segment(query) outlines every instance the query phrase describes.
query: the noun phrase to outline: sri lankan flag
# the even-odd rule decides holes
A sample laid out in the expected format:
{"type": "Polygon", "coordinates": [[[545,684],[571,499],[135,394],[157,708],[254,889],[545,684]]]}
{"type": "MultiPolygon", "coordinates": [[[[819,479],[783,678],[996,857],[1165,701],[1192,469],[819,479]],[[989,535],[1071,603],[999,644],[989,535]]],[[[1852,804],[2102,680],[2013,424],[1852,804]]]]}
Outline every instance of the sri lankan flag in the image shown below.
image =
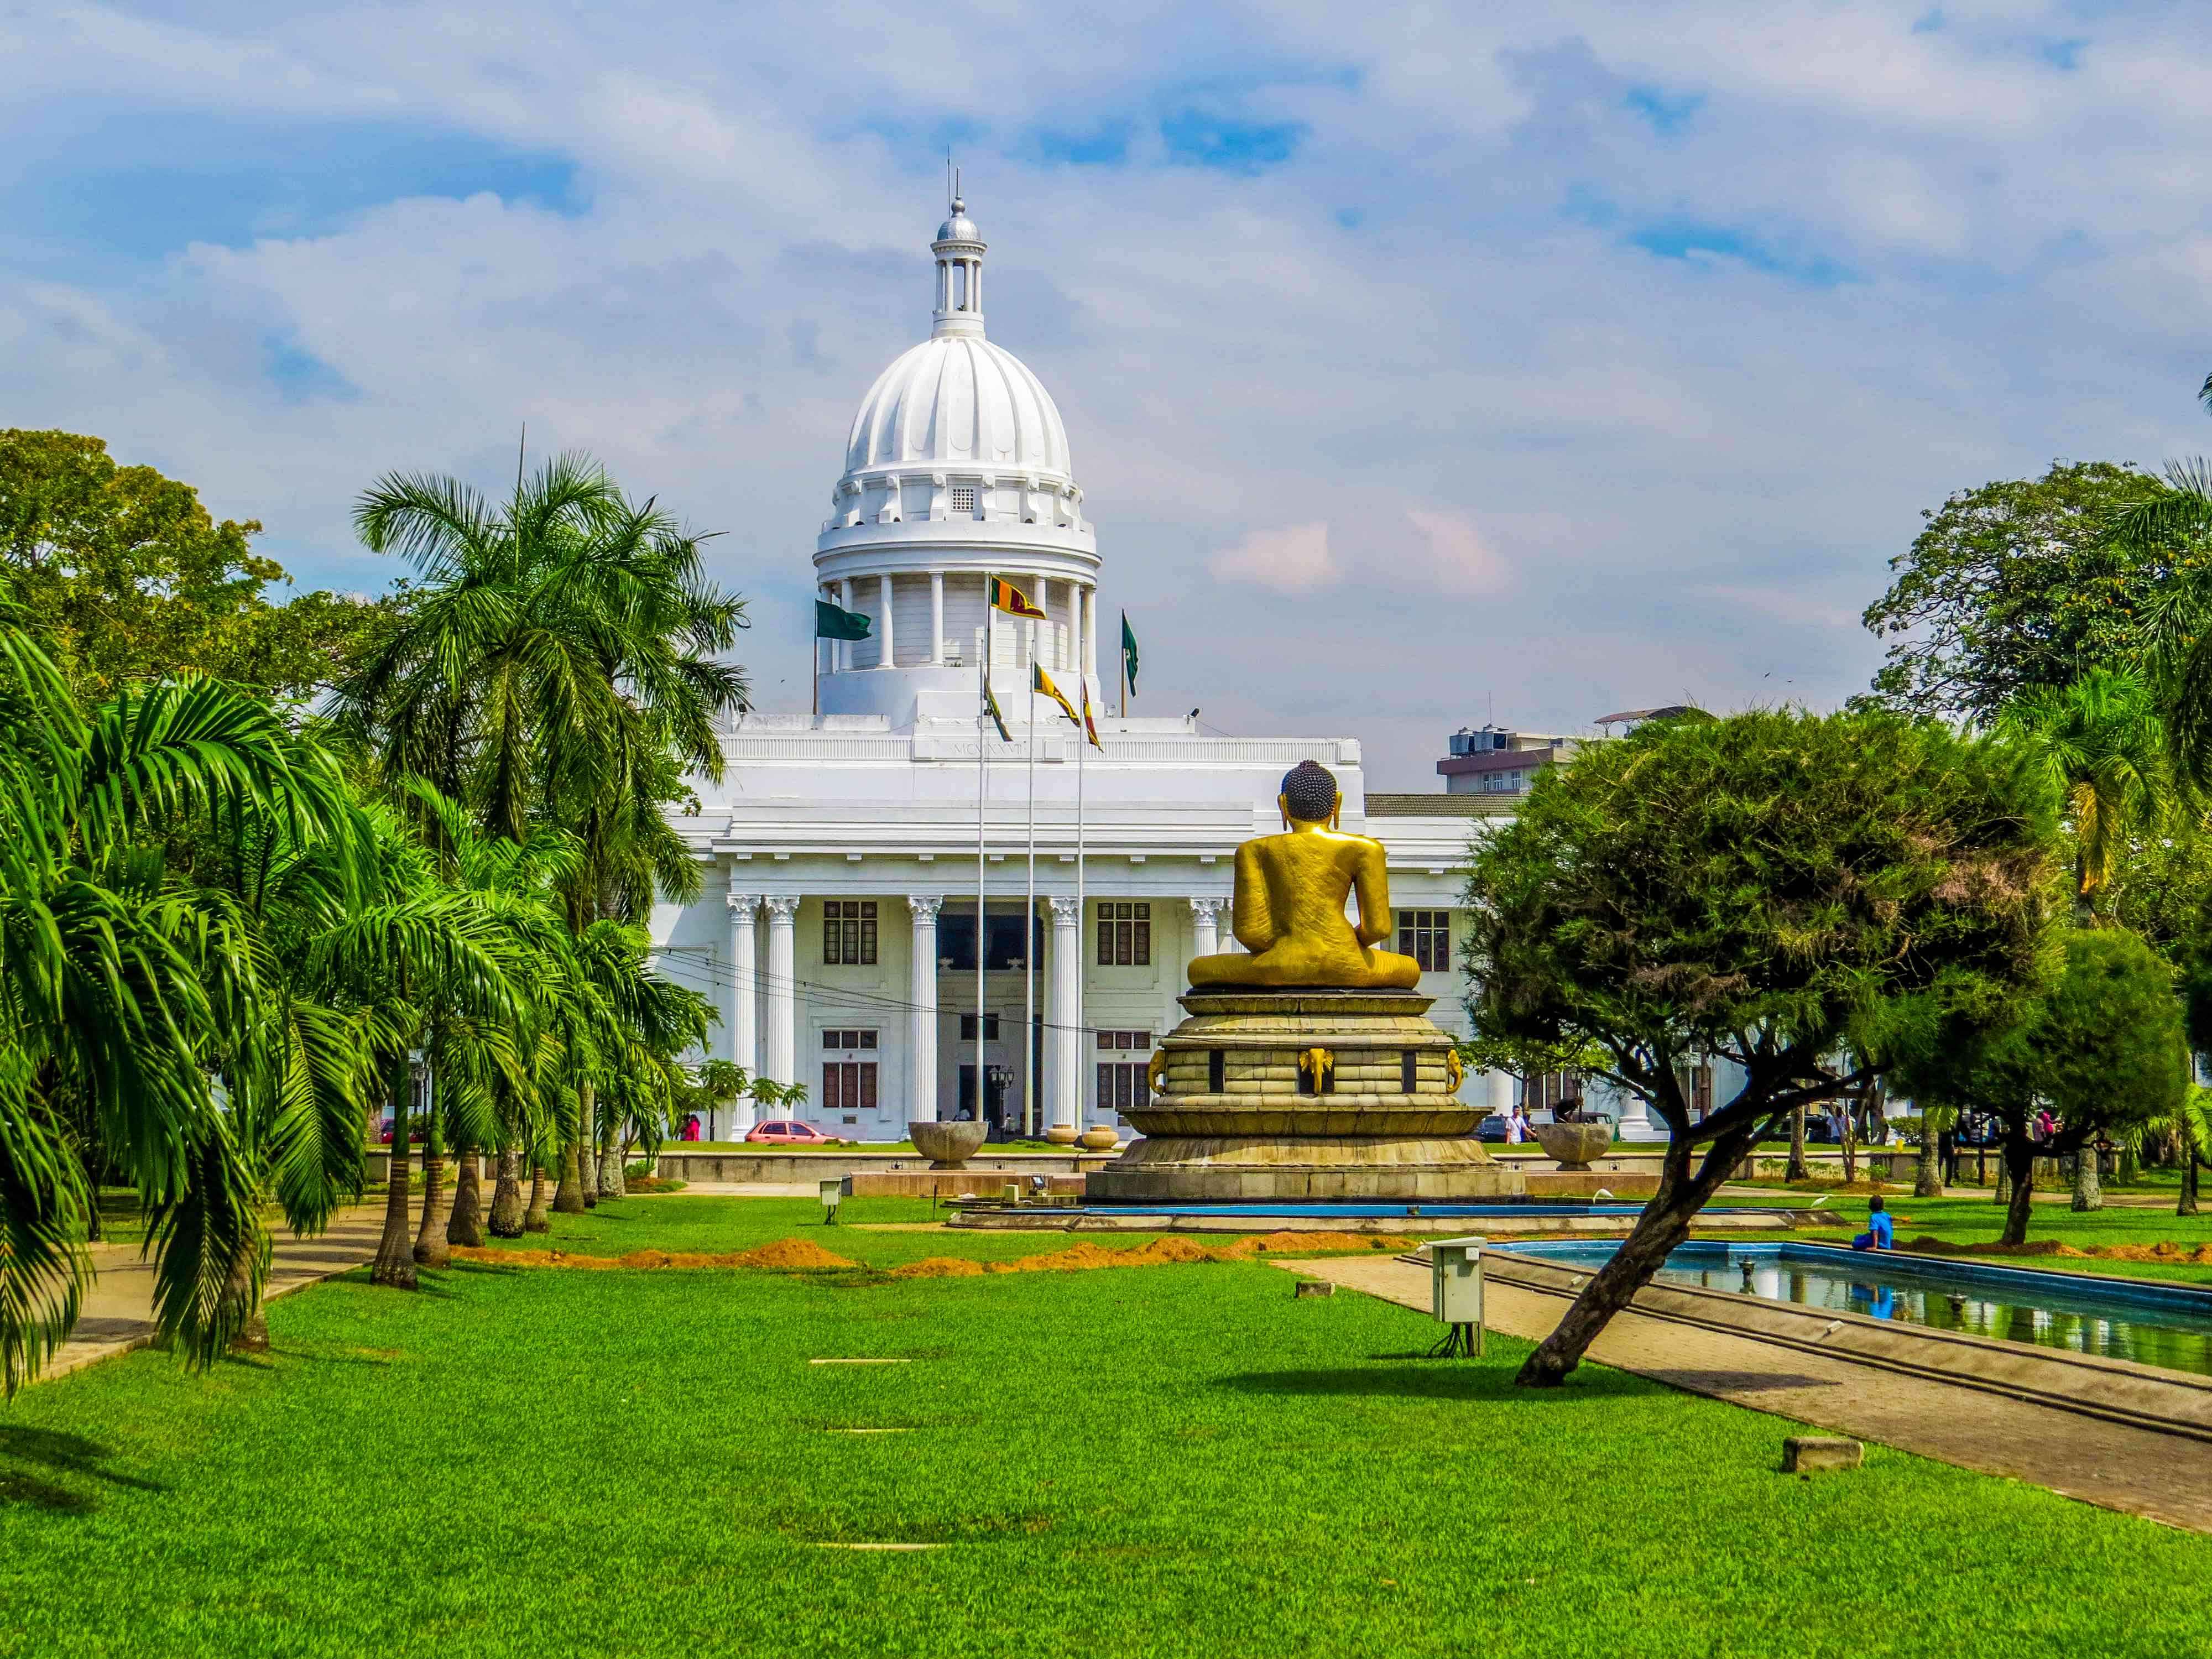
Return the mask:
{"type": "Polygon", "coordinates": [[[1087,677],[1079,676],[1082,701],[1082,718],[1080,722],[1091,745],[1103,750],[1103,745],[1096,726],[1089,698],[1087,677]]]}
{"type": "Polygon", "coordinates": [[[988,578],[991,607],[1025,619],[1048,620],[1046,612],[1035,605],[1023,592],[1001,578],[992,576],[988,578]]]}
{"type": "Polygon", "coordinates": [[[1033,667],[1033,688],[1036,692],[1052,700],[1073,724],[1081,726],[1083,722],[1074,706],[1040,665],[1033,667]]]}
{"type": "Polygon", "coordinates": [[[983,711],[995,728],[1002,742],[1011,743],[1011,737],[989,681],[987,669],[981,674],[983,711]]]}

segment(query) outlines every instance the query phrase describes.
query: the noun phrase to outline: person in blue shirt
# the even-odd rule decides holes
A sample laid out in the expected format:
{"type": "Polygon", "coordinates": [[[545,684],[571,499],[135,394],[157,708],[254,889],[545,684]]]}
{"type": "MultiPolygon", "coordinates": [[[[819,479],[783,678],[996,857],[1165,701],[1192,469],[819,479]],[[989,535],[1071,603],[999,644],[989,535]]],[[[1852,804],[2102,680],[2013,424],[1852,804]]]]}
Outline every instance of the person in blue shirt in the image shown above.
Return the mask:
{"type": "Polygon", "coordinates": [[[1887,1250],[1893,1248],[1893,1228],[1892,1218],[1886,1212],[1884,1199],[1877,1194],[1870,1200],[1869,1229],[1867,1232],[1856,1236],[1851,1242],[1853,1250],[1887,1250]]]}

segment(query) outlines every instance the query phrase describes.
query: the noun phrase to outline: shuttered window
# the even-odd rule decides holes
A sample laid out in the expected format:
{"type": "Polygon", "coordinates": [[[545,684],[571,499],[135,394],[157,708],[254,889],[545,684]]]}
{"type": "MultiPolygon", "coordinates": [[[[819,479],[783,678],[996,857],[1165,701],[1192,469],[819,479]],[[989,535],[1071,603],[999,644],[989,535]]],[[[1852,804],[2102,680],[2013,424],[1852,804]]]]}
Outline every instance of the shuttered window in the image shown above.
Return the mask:
{"type": "Polygon", "coordinates": [[[1152,939],[1149,902],[1103,902],[1097,905],[1097,964],[1103,966],[1150,966],[1152,939]]]}
{"type": "Polygon", "coordinates": [[[878,906],[875,901],[827,901],[823,906],[823,961],[826,965],[876,965],[878,962],[878,906]]]}

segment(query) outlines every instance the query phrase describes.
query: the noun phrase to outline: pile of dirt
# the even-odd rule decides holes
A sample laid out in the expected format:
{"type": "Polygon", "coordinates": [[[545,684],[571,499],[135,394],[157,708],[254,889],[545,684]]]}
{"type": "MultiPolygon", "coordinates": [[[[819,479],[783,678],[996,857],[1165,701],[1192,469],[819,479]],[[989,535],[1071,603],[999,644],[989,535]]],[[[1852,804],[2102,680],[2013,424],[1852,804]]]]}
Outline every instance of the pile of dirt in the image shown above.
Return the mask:
{"type": "Polygon", "coordinates": [[[1264,1254],[1316,1254],[1376,1251],[1401,1252],[1412,1247],[1413,1240],[1400,1237],[1339,1232],[1279,1232],[1241,1237],[1226,1245],[1208,1245],[1186,1237],[1170,1236],[1137,1246],[1111,1248],[1087,1242],[1057,1250],[987,1265],[984,1270],[992,1273],[1082,1271],[1248,1260],[1264,1254]]]}
{"type": "Polygon", "coordinates": [[[728,1258],[729,1264],[735,1267],[806,1271],[851,1268],[860,1265],[811,1241],[788,1237],[728,1258]]]}
{"type": "Polygon", "coordinates": [[[788,1238],[743,1253],[721,1255],[644,1249],[617,1256],[583,1255],[552,1250],[507,1250],[454,1246],[450,1252],[453,1260],[514,1267],[546,1267],[587,1270],[647,1270],[724,1268],[758,1268],[805,1271],[851,1268],[859,1265],[808,1241],[788,1238]]]}
{"type": "Polygon", "coordinates": [[[983,1265],[972,1260],[941,1256],[926,1258],[890,1270],[889,1277],[899,1279],[982,1276],[985,1270],[983,1265]]]}
{"type": "Polygon", "coordinates": [[[2212,1244],[2189,1244],[2164,1240],[2151,1245],[2135,1244],[2075,1246],[2057,1239],[2041,1239],[2010,1245],[1995,1243],[1958,1244],[1923,1235],[1900,1244],[1900,1249],[1934,1254],[2094,1259],[2166,1265],[2212,1265],[2212,1244]]]}

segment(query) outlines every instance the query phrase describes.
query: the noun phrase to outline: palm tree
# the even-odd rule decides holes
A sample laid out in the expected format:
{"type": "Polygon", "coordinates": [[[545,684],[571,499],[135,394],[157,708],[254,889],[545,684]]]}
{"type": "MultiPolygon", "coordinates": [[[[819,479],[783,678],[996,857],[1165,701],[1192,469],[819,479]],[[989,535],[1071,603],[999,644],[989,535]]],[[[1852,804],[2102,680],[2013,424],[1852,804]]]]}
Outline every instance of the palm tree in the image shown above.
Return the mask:
{"type": "MultiPolygon", "coordinates": [[[[642,921],[658,893],[683,902],[696,896],[701,874],[664,809],[687,798],[686,769],[718,780],[723,770],[717,723],[748,707],[743,671],[715,659],[745,624],[743,602],[718,590],[704,577],[700,541],[650,501],[635,505],[586,458],[562,455],[518,485],[503,511],[453,478],[387,475],[356,504],[356,525],[366,545],[409,560],[421,581],[407,618],[339,691],[340,717],[392,776],[420,775],[467,806],[486,832],[520,842],[537,825],[561,828],[578,838],[583,857],[563,888],[570,927],[579,939],[600,919],[642,921]]],[[[593,1202],[600,1182],[583,1181],[585,1146],[601,1121],[596,1081],[583,1079],[562,1121],[560,1210],[593,1202]]]]}
{"type": "Polygon", "coordinates": [[[297,1229],[319,1228],[357,1166],[362,1049],[356,1021],[296,992],[258,908],[273,848],[343,842],[350,805],[335,763],[248,695],[194,676],[125,690],[86,712],[0,596],[0,1382],[11,1395],[51,1353],[74,1322],[90,1268],[80,1243],[91,1198],[65,1127],[72,1117],[90,1124],[103,1157],[130,1175],[149,1213],[157,1321],[193,1364],[210,1363],[255,1316],[269,1245],[260,1202],[271,1191],[297,1229]]]}
{"type": "Polygon", "coordinates": [[[2039,689],[2013,703],[2000,718],[1999,727],[2030,750],[2063,793],[2075,842],[2075,904],[2078,925],[2096,925],[2108,914],[2110,890],[2130,835],[2153,829],[2165,813],[2169,797],[2166,731],[2152,688],[2137,674],[2099,668],[2088,671],[2064,687],[2039,689]]]}

